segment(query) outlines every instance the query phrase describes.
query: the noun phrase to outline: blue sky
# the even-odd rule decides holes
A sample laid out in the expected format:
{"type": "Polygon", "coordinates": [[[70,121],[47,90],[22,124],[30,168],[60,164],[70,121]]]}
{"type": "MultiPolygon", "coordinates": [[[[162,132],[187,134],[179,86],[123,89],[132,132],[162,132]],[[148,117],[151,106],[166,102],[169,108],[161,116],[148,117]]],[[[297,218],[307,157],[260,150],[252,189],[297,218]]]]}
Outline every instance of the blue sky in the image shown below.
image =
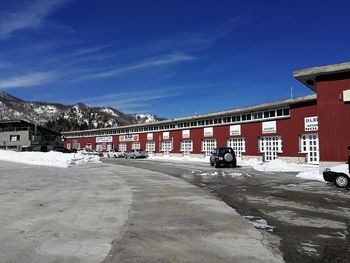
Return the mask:
{"type": "Polygon", "coordinates": [[[140,113],[147,112],[170,118],[246,106],[290,97],[290,87],[294,88],[294,97],[312,93],[298,82],[292,77],[292,71],[296,69],[348,61],[350,56],[350,38],[349,1],[224,1],[197,0],[192,1],[178,0],[157,1],[77,0],[48,0],[14,1],[0,0],[0,89],[26,100],[56,102],[70,104],[81,102],[97,106],[112,106],[129,113],[140,113]]]}

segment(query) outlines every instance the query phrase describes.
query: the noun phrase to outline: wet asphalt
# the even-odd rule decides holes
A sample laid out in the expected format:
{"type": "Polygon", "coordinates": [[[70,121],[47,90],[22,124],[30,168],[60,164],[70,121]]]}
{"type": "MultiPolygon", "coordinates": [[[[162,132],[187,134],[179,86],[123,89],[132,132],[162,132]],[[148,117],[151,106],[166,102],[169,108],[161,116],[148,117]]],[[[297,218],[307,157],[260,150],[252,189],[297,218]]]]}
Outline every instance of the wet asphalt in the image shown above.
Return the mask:
{"type": "Polygon", "coordinates": [[[243,216],[253,223],[263,233],[267,240],[275,240],[269,245],[278,247],[286,262],[300,263],[323,262],[350,262],[350,190],[336,188],[333,184],[300,179],[295,177],[296,173],[268,173],[256,171],[250,167],[222,168],[216,169],[205,163],[197,163],[174,161],[158,161],[143,159],[103,159],[103,162],[134,167],[160,172],[173,176],[181,178],[186,181],[206,189],[217,196],[243,216]],[[261,224],[265,219],[267,224],[261,224]],[[269,238],[272,234],[274,238],[269,238]]]}

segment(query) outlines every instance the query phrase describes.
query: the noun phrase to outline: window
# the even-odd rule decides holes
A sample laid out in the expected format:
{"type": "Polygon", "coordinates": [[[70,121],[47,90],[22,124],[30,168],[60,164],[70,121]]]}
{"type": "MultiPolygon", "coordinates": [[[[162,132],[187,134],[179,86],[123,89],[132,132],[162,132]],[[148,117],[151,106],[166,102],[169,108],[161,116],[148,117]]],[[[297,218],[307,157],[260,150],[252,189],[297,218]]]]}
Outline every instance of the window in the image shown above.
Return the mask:
{"type": "Polygon", "coordinates": [[[289,108],[285,108],[284,110],[283,108],[283,115],[286,116],[290,115],[290,113],[289,108]]]}
{"type": "Polygon", "coordinates": [[[135,150],[139,150],[140,148],[140,142],[133,142],[132,145],[132,149],[135,150]]]}
{"type": "Polygon", "coordinates": [[[127,151],[127,144],[125,143],[120,143],[119,146],[119,151],[122,152],[123,152],[127,151]]]}
{"type": "Polygon", "coordinates": [[[20,135],[10,135],[10,140],[11,142],[20,141],[20,135]]]}

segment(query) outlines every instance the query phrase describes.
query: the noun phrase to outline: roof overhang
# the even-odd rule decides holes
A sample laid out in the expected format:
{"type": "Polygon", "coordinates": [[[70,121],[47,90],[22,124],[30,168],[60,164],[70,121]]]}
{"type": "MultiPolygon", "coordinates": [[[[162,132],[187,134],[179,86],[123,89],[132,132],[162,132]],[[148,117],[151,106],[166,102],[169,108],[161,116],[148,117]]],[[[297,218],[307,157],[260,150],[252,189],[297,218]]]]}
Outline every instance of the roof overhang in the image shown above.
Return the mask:
{"type": "Polygon", "coordinates": [[[308,87],[312,90],[316,92],[316,86],[315,88],[316,78],[320,76],[337,74],[342,73],[349,73],[350,71],[350,62],[346,62],[344,63],[334,64],[330,65],[315,67],[305,69],[297,70],[293,71],[293,76],[302,83],[308,87]]]}
{"type": "Polygon", "coordinates": [[[223,111],[196,115],[192,116],[170,119],[143,124],[136,124],[130,125],[105,128],[93,129],[77,131],[67,131],[61,133],[65,135],[84,132],[109,131],[110,130],[129,128],[134,128],[146,126],[162,125],[167,124],[188,121],[198,120],[202,120],[207,118],[220,117],[228,116],[233,114],[250,113],[266,109],[284,107],[289,106],[295,104],[310,102],[317,100],[316,94],[308,95],[307,96],[299,97],[267,103],[240,108],[223,111]]]}

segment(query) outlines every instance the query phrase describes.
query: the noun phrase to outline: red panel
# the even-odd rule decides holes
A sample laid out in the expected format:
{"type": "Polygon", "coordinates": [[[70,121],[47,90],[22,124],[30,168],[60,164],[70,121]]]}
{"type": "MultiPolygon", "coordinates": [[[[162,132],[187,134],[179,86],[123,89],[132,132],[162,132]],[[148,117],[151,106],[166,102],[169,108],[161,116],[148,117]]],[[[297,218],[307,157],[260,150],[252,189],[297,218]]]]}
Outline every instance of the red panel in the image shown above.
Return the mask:
{"type": "Polygon", "coordinates": [[[331,76],[326,79],[321,79],[317,81],[316,86],[318,101],[319,120],[320,152],[320,161],[337,161],[342,162],[347,159],[347,148],[350,144],[350,104],[347,104],[342,101],[342,94],[343,90],[350,89],[350,75],[340,76],[342,77],[331,76]]]}

